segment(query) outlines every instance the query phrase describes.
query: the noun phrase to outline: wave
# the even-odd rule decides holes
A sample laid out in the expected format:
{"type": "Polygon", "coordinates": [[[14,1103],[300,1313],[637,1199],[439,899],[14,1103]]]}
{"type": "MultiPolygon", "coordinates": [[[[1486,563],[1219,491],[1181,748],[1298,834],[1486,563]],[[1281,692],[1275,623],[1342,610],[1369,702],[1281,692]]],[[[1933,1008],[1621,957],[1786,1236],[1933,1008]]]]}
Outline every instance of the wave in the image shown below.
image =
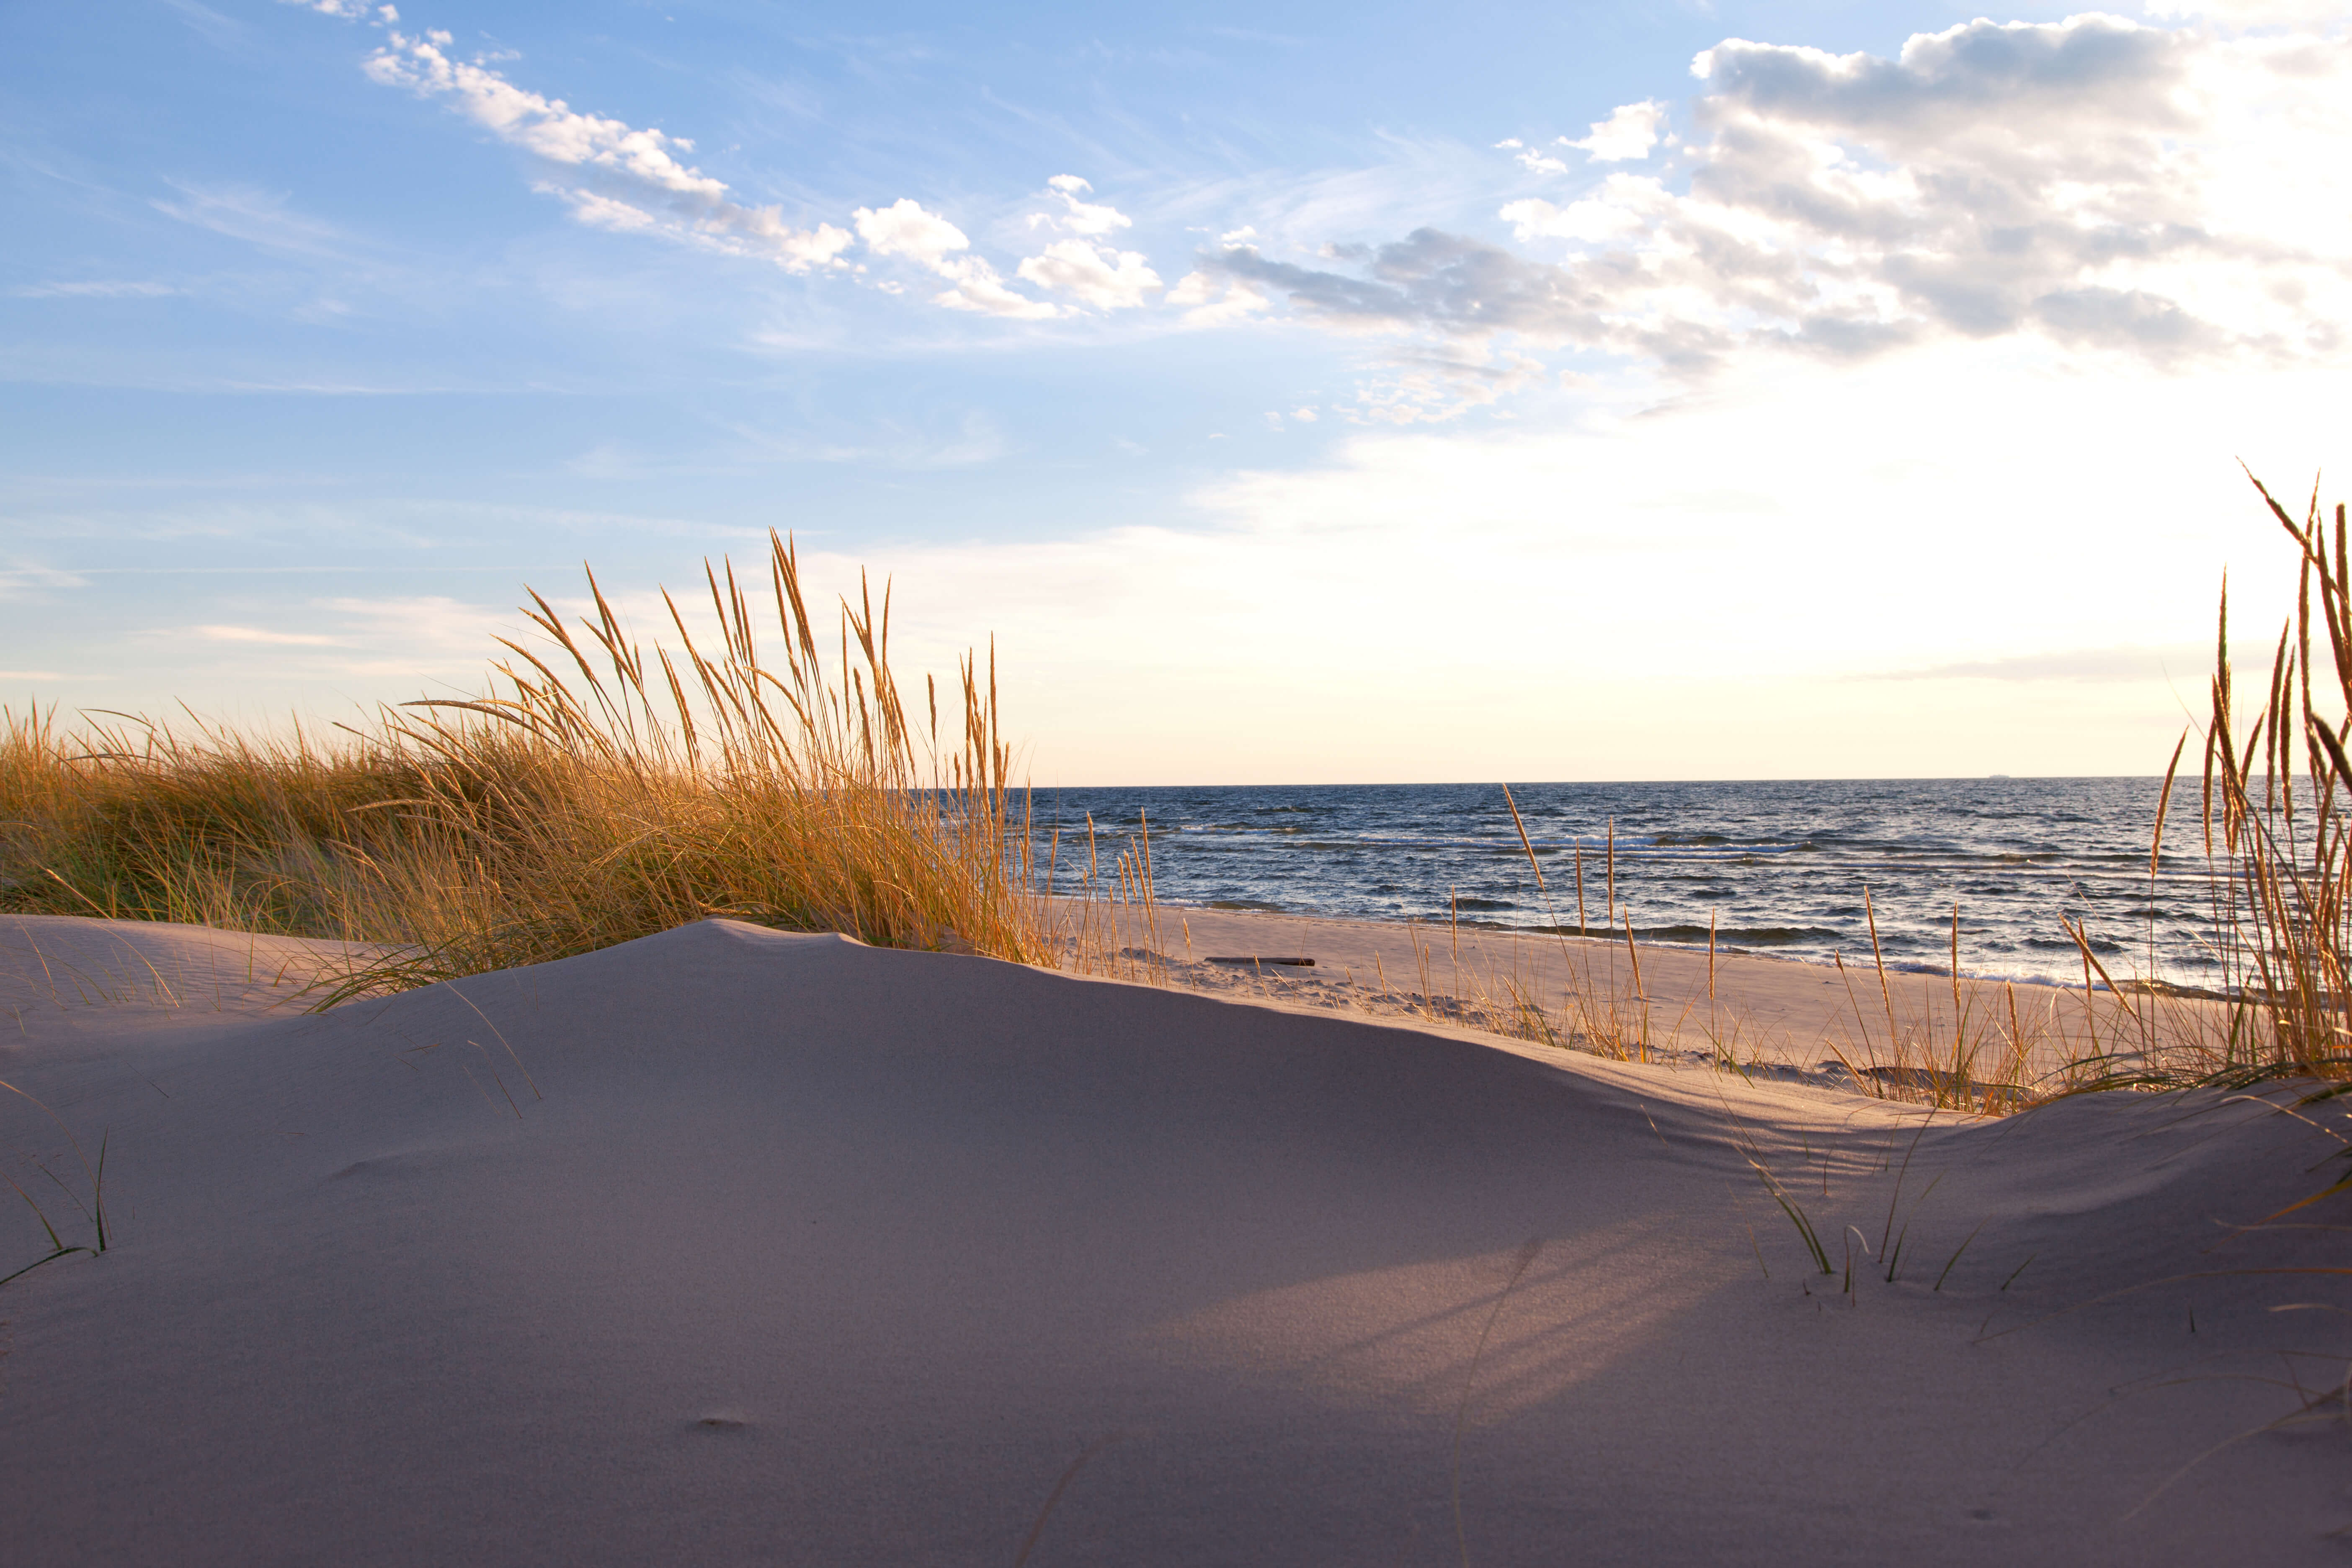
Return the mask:
{"type": "MultiPolygon", "coordinates": [[[[1835,929],[1802,926],[1738,926],[1717,928],[1712,935],[1719,947],[1775,947],[1834,944],[1849,941],[1849,933],[1835,929]]],[[[1711,933],[1706,925],[1669,924],[1633,928],[1636,942],[1705,946],[1711,933]]],[[[1561,925],[1522,928],[1549,934],[1622,940],[1626,928],[1561,925]]]]}

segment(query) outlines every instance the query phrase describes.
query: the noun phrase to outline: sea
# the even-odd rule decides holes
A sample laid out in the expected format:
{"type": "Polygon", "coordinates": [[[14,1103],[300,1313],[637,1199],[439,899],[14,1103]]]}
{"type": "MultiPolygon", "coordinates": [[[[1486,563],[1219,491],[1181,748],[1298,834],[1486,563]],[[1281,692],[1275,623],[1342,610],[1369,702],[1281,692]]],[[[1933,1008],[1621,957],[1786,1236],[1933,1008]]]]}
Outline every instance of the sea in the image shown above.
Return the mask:
{"type": "Polygon", "coordinates": [[[2165,854],[2151,876],[2150,840],[2162,784],[2158,777],[2000,778],[1511,784],[1517,823],[1500,784],[1037,789],[1032,803],[1040,879],[1050,868],[1056,890],[1076,890],[1091,859],[1108,886],[1122,851],[1139,863],[1147,837],[1154,894],[1164,904],[1550,932],[1632,933],[1641,943],[1718,947],[1814,961],[1873,962],[1873,935],[1890,967],[1946,972],[1955,945],[1962,974],[2080,985],[2085,964],[2065,922],[2079,922],[2110,974],[2192,986],[2220,978],[2206,943],[2211,888],[2192,780],[2170,803],[2165,854]]]}

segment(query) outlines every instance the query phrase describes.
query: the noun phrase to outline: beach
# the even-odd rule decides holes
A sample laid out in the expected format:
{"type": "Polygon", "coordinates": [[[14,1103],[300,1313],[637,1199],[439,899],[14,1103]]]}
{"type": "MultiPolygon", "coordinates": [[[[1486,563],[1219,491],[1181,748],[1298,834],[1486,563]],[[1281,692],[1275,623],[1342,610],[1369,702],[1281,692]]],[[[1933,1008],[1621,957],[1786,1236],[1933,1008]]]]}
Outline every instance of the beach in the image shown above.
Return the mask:
{"type": "Polygon", "coordinates": [[[0,615],[0,1567],[1549,1568],[2341,1564],[2352,1525],[2352,507],[2326,489],[2351,400],[2352,13],[2252,0],[2021,19],[1921,6],[1090,7],[550,6],[100,0],[0,7],[9,111],[0,615]]]}
{"type": "Polygon", "coordinates": [[[2205,999],[2116,993],[2100,975],[2089,987],[2007,984],[1962,973],[1880,967],[1866,952],[1843,967],[1768,955],[1598,938],[1567,938],[1454,923],[1360,921],[1176,906],[1065,905],[1064,926],[1084,931],[1110,973],[1259,1002],[1396,1021],[1454,1024],[1584,1051],[1654,1062],[1719,1064],[1782,1079],[1854,1089],[1861,1079],[1951,1071],[1958,1040],[1969,1077],[1993,1079],[2006,1071],[2012,1036],[2024,1046],[2018,1079],[2054,1088],[2069,1061],[2154,1040],[2177,1040],[2227,1028],[2225,1011],[2205,999]]]}
{"type": "MultiPolygon", "coordinates": [[[[2321,1562],[2352,1513],[2341,1474],[2345,1334],[2319,1298],[2329,1233],[2259,1223],[2331,1181],[2340,1139],[2262,1095],[2093,1095],[1987,1119],[1683,1058],[1625,1062],[1243,981],[1223,994],[708,921],[575,958],[300,1013],[299,992],[333,947],[158,923],[16,916],[0,922],[0,1075],[57,1114],[9,1095],[0,1149],[70,1247],[107,1238],[0,1286],[0,1440],[13,1559],[28,1563],[763,1562],[858,1563],[2321,1562]]],[[[1160,961],[1313,955],[1317,977],[1393,974],[1398,932],[1160,910],[1160,961]]],[[[1724,964],[1717,998],[1801,1032],[1846,1002],[1805,965],[1724,964]]],[[[28,1205],[4,1193],[10,1268],[49,1250],[28,1205]]]]}

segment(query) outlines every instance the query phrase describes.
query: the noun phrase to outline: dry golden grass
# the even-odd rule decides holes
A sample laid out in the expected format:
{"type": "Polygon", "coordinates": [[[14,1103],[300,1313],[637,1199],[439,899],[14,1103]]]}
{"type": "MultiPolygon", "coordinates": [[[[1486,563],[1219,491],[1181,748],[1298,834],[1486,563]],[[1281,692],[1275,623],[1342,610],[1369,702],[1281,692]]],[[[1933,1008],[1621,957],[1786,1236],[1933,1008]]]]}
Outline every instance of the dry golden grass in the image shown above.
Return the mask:
{"type": "MultiPolygon", "coordinates": [[[[931,681],[914,712],[888,663],[889,595],[843,603],[833,636],[818,637],[789,542],[773,539],[767,572],[781,657],[765,657],[731,564],[706,574],[714,632],[698,638],[665,595],[677,650],[640,647],[589,578],[592,616],[572,625],[532,594],[533,645],[509,641],[486,695],[388,708],[373,723],[268,738],[100,713],[68,731],[50,711],[0,715],[0,910],[164,920],[374,944],[320,1001],[566,956],[717,914],[901,946],[956,949],[1156,984],[1179,978],[1170,959],[1182,919],[1158,908],[1148,834],[1107,847],[1091,823],[1038,843],[1001,732],[992,658],[964,659],[944,736],[931,681]]],[[[2352,706],[2352,605],[2345,510],[2296,519],[2261,492],[2299,552],[2300,603],[2251,719],[2235,710],[2224,598],[2201,800],[2220,995],[2181,996],[2110,974],[2082,931],[2079,994],[1960,977],[1957,909],[1948,976],[1891,975],[1880,950],[1844,970],[1846,1013],[1821,1040],[1774,1040],[1716,990],[1711,943],[1704,996],[1654,994],[1616,884],[1613,849],[1575,858],[1571,929],[1521,824],[1520,837],[1555,932],[1618,932],[1602,940],[1555,939],[1568,977],[1463,973],[1456,932],[1450,987],[1426,933],[1413,935],[1418,973],[1361,977],[1397,1010],[1628,1061],[1702,1048],[1726,1069],[1834,1058],[1864,1091],[1968,1114],[1999,1113],[2091,1088],[2157,1088],[2276,1076],[2352,1078],[2346,950],[2352,913],[2345,710],[2352,706]]],[[[2158,814],[2158,844],[2186,736],[2158,814]]]]}
{"type": "MultiPolygon", "coordinates": [[[[2352,764],[2346,749],[2352,711],[2352,571],[2347,571],[2347,508],[2335,507],[2332,534],[2315,490],[2300,521],[2249,473],[2263,502],[2297,549],[2298,582],[2294,614],[2280,633],[2266,688],[2249,716],[2238,705],[2231,658],[2226,579],[2221,598],[2210,720],[2204,728],[2200,826],[2209,875],[2210,944],[2228,1004],[2208,1009],[2204,1028],[2157,1032],[2139,1059],[2102,1076],[2091,1086],[2165,1088],[2189,1084],[2242,1085],[2269,1079],[2352,1080],[2352,844],[2346,812],[2352,796],[2352,764]]],[[[2177,747],[2163,797],[2168,802],[2182,752],[2177,747]]],[[[2160,805],[2150,870],[2160,850],[2165,810],[2160,805]]]]}
{"type": "Polygon", "coordinates": [[[717,640],[706,652],[666,595],[680,649],[641,649],[589,578],[594,615],[572,627],[536,593],[527,612],[544,644],[509,642],[487,695],[386,709],[371,726],[263,740],[202,724],[184,731],[116,714],[68,731],[49,713],[8,714],[0,731],[0,906],[15,910],[177,921],[378,944],[322,1000],[577,954],[712,915],[848,933],[871,942],[1045,959],[1052,945],[1040,903],[1026,894],[1025,825],[1014,820],[1009,752],[1000,734],[993,661],[964,660],[950,731],[940,736],[936,685],[926,681],[919,724],[888,665],[888,600],[844,604],[829,670],[789,543],[774,539],[769,566],[782,658],[762,657],[750,605],[730,564],[708,578],[717,640]]]}

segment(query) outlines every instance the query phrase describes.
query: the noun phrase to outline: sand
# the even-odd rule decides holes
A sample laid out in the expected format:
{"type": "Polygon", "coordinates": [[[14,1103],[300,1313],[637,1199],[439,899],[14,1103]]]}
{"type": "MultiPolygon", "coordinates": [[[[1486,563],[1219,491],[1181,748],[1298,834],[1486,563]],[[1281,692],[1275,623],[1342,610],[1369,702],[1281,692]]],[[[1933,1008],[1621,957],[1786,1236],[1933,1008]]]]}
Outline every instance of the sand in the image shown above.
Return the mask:
{"type": "MultiPolygon", "coordinates": [[[[1223,998],[711,921],[587,956],[300,1016],[287,1002],[317,949],[184,928],[0,919],[0,1077],[46,1100],[93,1156],[103,1134],[110,1248],[47,1263],[0,1288],[0,1513],[10,1563],[2336,1563],[2352,1516],[2341,1278],[2268,1271],[2338,1266],[2337,1230],[2239,1231],[2341,1172],[2334,1134],[2248,1097],[2087,1097],[2001,1121],[1927,1121],[1879,1100],[1698,1068],[1616,1064],[1453,1029],[1223,998]],[[1766,1165],[1817,1232],[1836,1272],[1822,1276],[1751,1162],[1766,1165]],[[1880,1240],[1905,1234],[1891,1284],[1880,1240]]],[[[64,1135],[16,1096],[0,1096],[0,1159],[76,1243],[91,1228],[37,1164],[89,1195],[64,1135]]],[[[0,1187],[0,1272],[47,1250],[30,1210],[0,1187]]]]}
{"type": "Polygon", "coordinates": [[[2099,976],[2095,989],[2030,982],[2010,986],[1964,976],[1956,999],[1948,971],[1889,966],[1885,984],[1866,950],[1843,969],[1759,953],[1586,939],[1560,939],[1480,927],[1311,918],[1278,913],[1165,906],[1145,914],[1121,908],[1084,914],[1069,903],[1064,920],[1094,919],[1088,947],[1125,956],[1112,965],[1125,975],[1282,1005],[1334,1010],[1376,1018],[1452,1023],[1591,1048],[1584,1028],[1594,1021],[1562,1005],[1569,989],[1612,1000],[1619,1041],[1645,1041],[1647,1056],[1683,1061],[1727,1061],[1786,1080],[1855,1088],[1857,1075],[1929,1060],[1959,1032],[1980,1043],[1976,1071],[1997,1077],[2011,1025],[2027,1039],[2029,1081],[2099,1050],[2112,1057],[2151,1037],[2170,1041],[2227,1029],[2224,1009],[2189,998],[2115,997],[2099,976]],[[1314,959],[1313,967],[1218,963],[1216,959],[1314,959]],[[1535,1026],[1521,1003],[1538,1004],[1546,1021],[1535,1026]]]}

